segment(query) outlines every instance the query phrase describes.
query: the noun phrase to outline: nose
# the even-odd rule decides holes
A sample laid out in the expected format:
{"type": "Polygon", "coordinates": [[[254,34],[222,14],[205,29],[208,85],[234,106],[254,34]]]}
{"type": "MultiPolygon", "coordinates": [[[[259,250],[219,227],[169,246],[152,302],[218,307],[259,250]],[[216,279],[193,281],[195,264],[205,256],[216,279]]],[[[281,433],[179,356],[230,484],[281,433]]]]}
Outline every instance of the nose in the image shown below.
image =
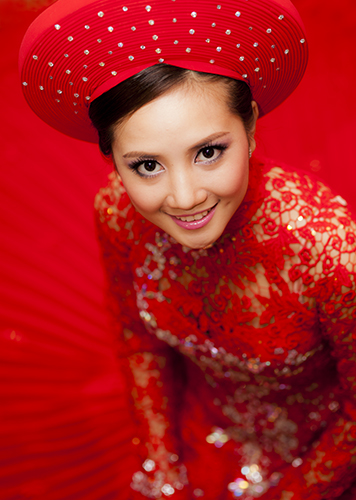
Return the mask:
{"type": "Polygon", "coordinates": [[[204,202],[208,198],[208,193],[203,184],[203,179],[194,170],[188,166],[187,168],[177,166],[178,168],[171,169],[170,182],[170,189],[167,198],[167,203],[171,208],[190,211],[204,202]]]}

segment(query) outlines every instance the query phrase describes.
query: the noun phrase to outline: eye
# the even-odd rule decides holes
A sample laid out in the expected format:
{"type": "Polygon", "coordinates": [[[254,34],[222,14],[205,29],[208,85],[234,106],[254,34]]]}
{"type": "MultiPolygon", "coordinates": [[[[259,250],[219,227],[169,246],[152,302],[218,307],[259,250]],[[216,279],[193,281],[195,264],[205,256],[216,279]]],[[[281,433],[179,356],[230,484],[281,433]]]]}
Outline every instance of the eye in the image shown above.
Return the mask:
{"type": "Polygon", "coordinates": [[[221,145],[216,145],[212,146],[207,146],[201,149],[200,150],[196,158],[196,162],[200,163],[201,161],[202,163],[206,162],[210,163],[215,161],[216,160],[220,157],[227,146],[221,145]]]}
{"type": "Polygon", "coordinates": [[[139,160],[128,166],[139,175],[143,177],[152,177],[154,176],[163,170],[161,165],[157,162],[155,160],[151,160],[147,159],[149,160],[139,160]]]}

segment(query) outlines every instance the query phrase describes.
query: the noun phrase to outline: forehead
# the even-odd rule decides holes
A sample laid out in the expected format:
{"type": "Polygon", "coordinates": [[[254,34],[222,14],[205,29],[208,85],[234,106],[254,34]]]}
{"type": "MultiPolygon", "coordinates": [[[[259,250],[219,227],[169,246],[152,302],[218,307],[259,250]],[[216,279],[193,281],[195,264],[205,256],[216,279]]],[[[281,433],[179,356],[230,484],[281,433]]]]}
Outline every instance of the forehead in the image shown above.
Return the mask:
{"type": "Polygon", "coordinates": [[[193,143],[197,138],[219,132],[221,128],[231,126],[236,120],[241,121],[239,117],[231,112],[228,103],[228,92],[226,83],[222,81],[210,82],[196,79],[192,79],[174,88],[140,108],[115,127],[114,143],[125,141],[140,141],[140,143],[150,142],[154,138],[162,141],[166,138],[177,141],[180,137],[190,135],[193,143]]]}

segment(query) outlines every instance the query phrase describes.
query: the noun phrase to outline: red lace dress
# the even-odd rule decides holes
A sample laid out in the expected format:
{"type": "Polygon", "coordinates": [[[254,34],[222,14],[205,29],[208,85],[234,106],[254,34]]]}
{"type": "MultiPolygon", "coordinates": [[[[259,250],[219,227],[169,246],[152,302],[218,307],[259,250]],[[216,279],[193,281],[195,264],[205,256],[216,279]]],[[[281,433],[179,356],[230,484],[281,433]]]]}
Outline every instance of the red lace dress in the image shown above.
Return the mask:
{"type": "Polygon", "coordinates": [[[290,500],[356,498],[356,494],[343,495],[356,479],[356,230],[344,200],[319,182],[275,164],[253,160],[251,164],[249,189],[243,202],[218,241],[209,250],[193,250],[183,247],[139,215],[132,206],[116,175],[111,174],[109,185],[98,193],[96,204],[99,236],[109,283],[108,299],[118,340],[118,350],[127,378],[128,391],[137,425],[137,434],[133,440],[138,464],[131,481],[132,499],[158,498],[218,500],[233,499],[290,500]]]}

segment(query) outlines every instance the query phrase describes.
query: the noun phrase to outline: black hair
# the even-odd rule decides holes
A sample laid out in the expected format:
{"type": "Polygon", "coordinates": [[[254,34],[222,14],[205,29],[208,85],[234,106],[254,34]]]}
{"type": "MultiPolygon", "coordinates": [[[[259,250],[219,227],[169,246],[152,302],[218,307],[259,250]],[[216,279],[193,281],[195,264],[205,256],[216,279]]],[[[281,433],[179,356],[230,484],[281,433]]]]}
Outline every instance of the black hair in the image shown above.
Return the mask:
{"type": "Polygon", "coordinates": [[[165,64],[158,64],[147,68],[117,85],[94,100],[91,104],[89,110],[89,116],[99,135],[99,147],[104,156],[112,158],[112,143],[114,139],[114,130],[116,125],[126,117],[131,115],[141,107],[157,98],[175,87],[194,80],[201,83],[206,83],[222,81],[226,84],[227,92],[227,103],[231,111],[242,119],[247,133],[249,132],[254,119],[253,109],[251,104],[252,96],[249,86],[244,82],[218,75],[193,71],[178,67],[165,64]]]}

